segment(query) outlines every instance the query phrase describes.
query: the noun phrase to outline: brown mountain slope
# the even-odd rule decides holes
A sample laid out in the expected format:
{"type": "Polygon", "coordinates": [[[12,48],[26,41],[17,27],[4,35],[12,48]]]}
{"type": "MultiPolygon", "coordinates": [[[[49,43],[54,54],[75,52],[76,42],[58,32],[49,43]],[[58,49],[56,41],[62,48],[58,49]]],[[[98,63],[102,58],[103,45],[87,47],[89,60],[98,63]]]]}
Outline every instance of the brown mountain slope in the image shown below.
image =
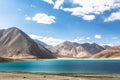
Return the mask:
{"type": "Polygon", "coordinates": [[[96,44],[90,44],[88,43],[80,44],[67,41],[64,42],[56,46],[51,49],[52,52],[63,56],[72,57],[89,57],[94,54],[103,50],[104,50],[104,48],[96,44]]]}
{"type": "Polygon", "coordinates": [[[96,58],[120,58],[120,46],[115,46],[117,47],[112,47],[108,49],[104,50],[99,53],[96,54],[91,57],[96,58]]]}
{"type": "Polygon", "coordinates": [[[14,28],[5,29],[7,30],[1,30],[0,33],[0,55],[1,57],[5,57],[10,58],[10,57],[15,58],[34,58],[32,57],[39,58],[54,58],[54,57],[51,52],[42,46],[38,46],[31,38],[22,31],[17,28],[13,27],[14,28]]]}

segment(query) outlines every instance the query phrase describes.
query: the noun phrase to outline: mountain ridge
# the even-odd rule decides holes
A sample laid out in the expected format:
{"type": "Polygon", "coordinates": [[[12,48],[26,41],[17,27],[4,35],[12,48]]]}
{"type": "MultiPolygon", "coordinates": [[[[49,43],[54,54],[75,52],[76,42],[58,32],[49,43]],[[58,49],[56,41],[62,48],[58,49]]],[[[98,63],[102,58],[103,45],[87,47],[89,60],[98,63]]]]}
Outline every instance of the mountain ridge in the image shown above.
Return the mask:
{"type": "Polygon", "coordinates": [[[98,53],[92,56],[92,58],[120,58],[120,46],[115,46],[110,48],[109,48],[98,53]]]}
{"type": "Polygon", "coordinates": [[[42,46],[39,47],[34,41],[35,40],[32,40],[29,36],[19,29],[15,27],[12,27],[12,28],[1,30],[0,31],[1,35],[0,33],[0,56],[3,57],[8,57],[23,58],[30,58],[34,57],[39,58],[53,58],[55,57],[51,54],[53,53],[51,52],[42,46]]]}
{"type": "Polygon", "coordinates": [[[105,50],[103,47],[97,44],[93,43],[94,44],[87,43],[81,44],[73,42],[67,41],[66,41],[62,43],[57,45],[51,49],[52,52],[63,56],[72,57],[79,57],[83,58],[84,57],[89,58],[93,55],[103,50],[105,50]]]}

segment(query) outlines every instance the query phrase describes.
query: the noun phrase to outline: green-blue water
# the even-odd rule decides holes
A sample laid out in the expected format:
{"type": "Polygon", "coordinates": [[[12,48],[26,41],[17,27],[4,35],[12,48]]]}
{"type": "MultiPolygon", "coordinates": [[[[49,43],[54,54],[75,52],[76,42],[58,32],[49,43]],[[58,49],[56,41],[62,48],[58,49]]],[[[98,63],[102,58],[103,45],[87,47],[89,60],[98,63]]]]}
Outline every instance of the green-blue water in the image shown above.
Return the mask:
{"type": "Polygon", "coordinates": [[[120,60],[48,60],[44,61],[39,61],[23,62],[17,62],[5,63],[1,63],[0,66],[0,71],[11,71],[26,72],[36,72],[51,73],[120,73],[120,60]]]}

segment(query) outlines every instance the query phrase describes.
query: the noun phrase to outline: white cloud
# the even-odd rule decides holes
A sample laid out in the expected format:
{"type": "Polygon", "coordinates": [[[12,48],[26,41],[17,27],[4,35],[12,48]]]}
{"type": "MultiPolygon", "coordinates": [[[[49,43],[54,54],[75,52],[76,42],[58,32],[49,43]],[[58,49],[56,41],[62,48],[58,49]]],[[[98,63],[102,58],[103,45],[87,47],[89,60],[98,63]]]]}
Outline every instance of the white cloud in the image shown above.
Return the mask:
{"type": "Polygon", "coordinates": [[[100,44],[101,46],[108,45],[106,46],[111,46],[111,47],[116,45],[110,44],[100,44]]]}
{"type": "Polygon", "coordinates": [[[64,42],[64,40],[51,37],[47,37],[39,36],[31,34],[32,35],[28,35],[33,39],[35,39],[45,42],[46,44],[54,46],[63,42],[64,42]]]}
{"type": "Polygon", "coordinates": [[[55,23],[55,18],[56,20],[55,16],[50,16],[44,13],[37,13],[35,16],[31,17],[26,17],[25,20],[30,21],[31,20],[32,21],[36,21],[37,23],[46,24],[50,24],[55,23]]]}
{"type": "Polygon", "coordinates": [[[55,0],[57,1],[51,0],[43,0],[43,1],[53,5],[54,7],[54,9],[60,9],[60,8],[64,2],[64,0],[55,0]]]}
{"type": "Polygon", "coordinates": [[[30,21],[36,21],[37,23],[46,24],[51,24],[55,23],[55,18],[56,20],[55,16],[50,16],[44,13],[38,13],[36,14],[32,17],[27,16],[26,18],[25,16],[25,20],[30,21]]]}
{"type": "Polygon", "coordinates": [[[120,11],[116,12],[113,12],[109,17],[104,20],[104,22],[115,21],[116,20],[120,20],[120,11]]]}
{"type": "Polygon", "coordinates": [[[54,0],[53,8],[56,9],[60,9],[66,12],[70,12],[71,14],[72,15],[80,17],[85,20],[93,20],[97,17],[95,16],[102,14],[106,11],[112,11],[114,9],[119,9],[120,11],[120,0],[56,0],[55,2],[54,0]],[[62,6],[65,4],[63,3],[66,3],[70,5],[72,7],[67,6],[67,7],[62,6]]]}
{"type": "Polygon", "coordinates": [[[89,20],[87,21],[91,20],[94,20],[95,18],[95,16],[93,15],[84,15],[83,18],[85,20],[89,20]]]}
{"type": "Polygon", "coordinates": [[[74,39],[69,41],[73,42],[82,43],[84,43],[85,39],[85,37],[79,37],[74,39]]]}
{"type": "Polygon", "coordinates": [[[88,37],[82,36],[83,37],[78,37],[72,40],[68,40],[68,41],[80,43],[92,43],[90,39],[92,38],[88,37]]]}
{"type": "Polygon", "coordinates": [[[25,20],[30,21],[31,19],[31,17],[26,17],[25,20]]]}
{"type": "MultiPolygon", "coordinates": [[[[32,34],[28,35],[33,39],[36,39],[41,41],[49,45],[55,46],[65,41],[66,41],[66,40],[62,39],[61,39],[50,37],[39,36],[37,35],[32,34]]],[[[72,40],[67,40],[67,41],[76,42],[79,43],[83,43],[87,42],[91,43],[88,41],[86,41],[90,39],[90,37],[79,37],[77,38],[76,38],[72,40]]]]}
{"type": "Polygon", "coordinates": [[[112,44],[105,44],[109,46],[115,46],[112,44]]]}
{"type": "Polygon", "coordinates": [[[92,14],[99,14],[104,12],[105,11],[109,10],[113,8],[117,8],[120,7],[120,3],[116,2],[118,0],[88,0],[90,1],[86,0],[72,0],[72,4],[75,4],[79,5],[79,11],[77,12],[81,13],[88,14],[94,13],[92,14]]]}
{"type": "Polygon", "coordinates": [[[103,38],[102,37],[101,35],[96,34],[94,37],[94,38],[99,39],[103,38]]]}
{"type": "MultiPolygon", "coordinates": [[[[94,20],[95,19],[95,15],[92,15],[81,12],[82,10],[82,8],[80,7],[77,7],[73,8],[62,8],[63,11],[69,12],[73,13],[71,15],[77,16],[82,18],[84,20],[89,20],[87,21],[91,20],[94,20]]],[[[86,12],[86,11],[85,10],[85,12],[86,12]]]]}
{"type": "Polygon", "coordinates": [[[44,0],[42,1],[46,2],[50,4],[54,4],[53,0],[44,0]]]}
{"type": "Polygon", "coordinates": [[[85,20],[94,20],[96,15],[102,14],[103,12],[116,8],[120,8],[120,1],[119,3],[115,1],[119,1],[117,0],[88,0],[90,1],[86,0],[73,0],[70,2],[74,5],[79,5],[77,7],[69,8],[63,8],[64,11],[71,12],[72,14],[72,15],[81,17],[85,20]],[[93,14],[90,16],[88,15],[93,14]]]}
{"type": "Polygon", "coordinates": [[[47,14],[43,13],[37,13],[32,19],[32,20],[38,22],[36,23],[49,24],[55,23],[55,18],[56,20],[55,16],[48,16],[47,14]]]}
{"type": "Polygon", "coordinates": [[[54,5],[54,9],[60,9],[61,6],[64,2],[64,0],[57,0],[54,5]]]}

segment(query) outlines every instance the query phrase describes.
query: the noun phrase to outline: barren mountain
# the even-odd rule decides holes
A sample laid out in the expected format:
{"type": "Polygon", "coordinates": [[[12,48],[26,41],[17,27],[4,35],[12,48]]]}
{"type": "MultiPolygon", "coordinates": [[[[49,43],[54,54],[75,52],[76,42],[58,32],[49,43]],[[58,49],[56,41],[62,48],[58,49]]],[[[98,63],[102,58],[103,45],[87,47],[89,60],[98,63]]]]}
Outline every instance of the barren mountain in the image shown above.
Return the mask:
{"type": "Polygon", "coordinates": [[[95,54],[103,50],[105,50],[105,48],[95,43],[92,44],[88,43],[84,43],[79,45],[83,46],[81,47],[85,47],[83,48],[89,52],[89,53],[94,54],[95,54]]]}
{"type": "Polygon", "coordinates": [[[101,52],[94,55],[93,58],[120,58],[120,46],[115,46],[117,47],[112,47],[108,49],[101,51],[101,52]]]}
{"type": "Polygon", "coordinates": [[[96,44],[95,43],[93,44],[86,43],[82,44],[75,43],[67,41],[64,42],[56,46],[51,49],[52,52],[63,56],[72,57],[90,57],[90,56],[103,50],[105,49],[103,47],[96,44]]]}
{"type": "Polygon", "coordinates": [[[17,28],[13,27],[8,29],[2,30],[0,30],[0,55],[1,57],[14,58],[54,58],[53,54],[48,50],[41,45],[42,46],[38,46],[37,43],[33,42],[35,41],[33,40],[26,34],[22,31],[17,28]]]}

